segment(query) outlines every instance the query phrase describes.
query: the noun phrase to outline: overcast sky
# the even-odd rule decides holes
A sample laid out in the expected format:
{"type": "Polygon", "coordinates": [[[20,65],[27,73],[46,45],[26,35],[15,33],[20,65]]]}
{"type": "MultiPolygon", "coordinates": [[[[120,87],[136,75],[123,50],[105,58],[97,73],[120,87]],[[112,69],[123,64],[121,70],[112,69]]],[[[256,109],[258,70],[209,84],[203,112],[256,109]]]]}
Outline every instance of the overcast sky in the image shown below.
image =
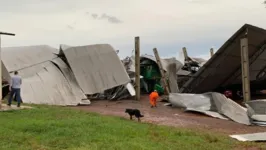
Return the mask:
{"type": "Polygon", "coordinates": [[[266,9],[261,0],[0,0],[0,31],[12,32],[17,35],[14,37],[2,36],[2,47],[46,44],[58,48],[60,44],[75,45],[84,45],[106,43],[111,44],[115,49],[119,49],[121,58],[130,55],[134,47],[134,36],[140,36],[141,46],[141,53],[152,54],[152,48],[157,47],[161,56],[165,57],[172,56],[176,56],[179,50],[183,47],[187,47],[189,55],[196,56],[209,57],[209,48],[213,47],[217,49],[237,30],[246,23],[261,27],[266,29],[266,9]]]}

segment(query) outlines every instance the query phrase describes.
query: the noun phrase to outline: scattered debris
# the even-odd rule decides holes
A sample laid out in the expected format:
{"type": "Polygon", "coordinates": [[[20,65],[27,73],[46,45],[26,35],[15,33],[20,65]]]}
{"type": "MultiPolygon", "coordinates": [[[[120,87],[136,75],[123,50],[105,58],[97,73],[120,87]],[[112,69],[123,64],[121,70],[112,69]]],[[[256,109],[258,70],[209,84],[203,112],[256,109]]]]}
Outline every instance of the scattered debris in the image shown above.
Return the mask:
{"type": "Polygon", "coordinates": [[[212,95],[211,93],[199,94],[184,94],[174,93],[170,93],[169,98],[169,102],[171,103],[173,107],[176,107],[185,108],[185,111],[193,111],[197,112],[202,113],[209,116],[221,119],[229,119],[222,115],[223,114],[218,113],[218,109],[213,100],[212,95]]]}
{"type": "Polygon", "coordinates": [[[215,93],[193,94],[188,94],[170,93],[169,100],[172,105],[178,107],[186,108],[186,111],[194,111],[202,113],[207,115],[213,117],[221,119],[230,119],[236,122],[247,125],[251,125],[250,119],[247,113],[247,109],[241,106],[230,99],[227,98],[223,95],[219,93],[215,93]]]}
{"type": "Polygon", "coordinates": [[[3,111],[1,112],[8,111],[16,110],[27,109],[32,109],[32,107],[28,106],[22,106],[18,107],[15,105],[7,106],[9,105],[3,104],[1,106],[0,112],[3,111]]]}
{"type": "Polygon", "coordinates": [[[231,137],[238,140],[239,141],[245,142],[248,141],[259,142],[266,141],[266,132],[262,132],[260,133],[246,134],[234,135],[230,135],[230,137],[231,137]]]}
{"type": "Polygon", "coordinates": [[[252,100],[254,101],[249,101],[246,105],[246,106],[248,110],[248,114],[251,119],[252,123],[260,126],[265,126],[266,124],[266,100],[252,100]]]}

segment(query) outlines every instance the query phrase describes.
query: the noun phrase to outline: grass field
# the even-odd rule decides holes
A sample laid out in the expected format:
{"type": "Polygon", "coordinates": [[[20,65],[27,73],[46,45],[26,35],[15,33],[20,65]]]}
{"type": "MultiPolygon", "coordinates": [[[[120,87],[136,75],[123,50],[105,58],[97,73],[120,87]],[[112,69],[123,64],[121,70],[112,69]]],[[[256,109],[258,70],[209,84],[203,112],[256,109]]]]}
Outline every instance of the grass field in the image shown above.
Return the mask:
{"type": "Polygon", "coordinates": [[[164,150],[168,149],[173,150],[226,150],[239,148],[240,149],[245,147],[254,145],[253,143],[241,144],[230,138],[224,135],[220,135],[216,133],[210,133],[199,131],[193,131],[185,129],[181,129],[142,123],[140,123],[116,117],[99,116],[99,115],[66,108],[47,106],[33,106],[36,108],[29,110],[25,110],[5,112],[0,112],[0,149],[7,150],[12,149],[23,150],[27,150],[31,149],[35,150],[56,149],[91,150],[101,149],[142,150],[140,149],[154,150],[152,149],[164,150]]]}

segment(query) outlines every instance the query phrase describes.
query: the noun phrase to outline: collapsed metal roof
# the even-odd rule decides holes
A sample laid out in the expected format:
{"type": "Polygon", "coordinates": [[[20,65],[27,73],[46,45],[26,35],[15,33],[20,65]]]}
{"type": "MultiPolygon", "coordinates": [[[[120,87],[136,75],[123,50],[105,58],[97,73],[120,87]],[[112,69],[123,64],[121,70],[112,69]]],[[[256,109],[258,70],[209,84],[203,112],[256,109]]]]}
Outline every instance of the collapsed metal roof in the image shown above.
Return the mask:
{"type": "Polygon", "coordinates": [[[9,72],[26,68],[32,66],[36,64],[39,64],[52,59],[57,58],[57,56],[52,53],[59,50],[46,45],[33,45],[35,46],[31,46],[11,47],[6,47],[2,49],[3,51],[2,56],[2,60],[5,64],[5,66],[9,72]]]}
{"type": "Polygon", "coordinates": [[[104,91],[121,85],[125,85],[131,81],[124,67],[117,54],[111,45],[107,44],[95,44],[97,45],[79,46],[73,47],[62,45],[59,53],[64,55],[74,74],[77,81],[84,93],[89,95],[91,94],[100,93],[104,91]]]}
{"type": "Polygon", "coordinates": [[[28,103],[40,104],[61,105],[65,105],[90,104],[90,100],[81,101],[88,98],[85,95],[81,90],[77,83],[73,77],[73,73],[71,71],[63,61],[55,55],[53,53],[57,50],[48,46],[42,45],[37,46],[33,46],[15,47],[3,48],[2,55],[3,68],[3,74],[7,79],[9,78],[8,74],[16,70],[19,70],[19,75],[23,78],[23,82],[21,92],[23,102],[28,103]]]}
{"type": "Polygon", "coordinates": [[[250,74],[250,81],[256,81],[265,78],[265,74],[260,76],[261,72],[264,72],[266,65],[266,50],[265,52],[266,44],[266,30],[247,24],[245,24],[213,55],[213,57],[208,60],[190,80],[186,82],[186,84],[182,87],[180,91],[184,93],[202,93],[212,91],[219,87],[225,87],[229,85],[236,84],[241,84],[242,81],[241,76],[241,61],[240,44],[240,40],[246,33],[248,30],[247,39],[248,37],[249,52],[250,74]]]}

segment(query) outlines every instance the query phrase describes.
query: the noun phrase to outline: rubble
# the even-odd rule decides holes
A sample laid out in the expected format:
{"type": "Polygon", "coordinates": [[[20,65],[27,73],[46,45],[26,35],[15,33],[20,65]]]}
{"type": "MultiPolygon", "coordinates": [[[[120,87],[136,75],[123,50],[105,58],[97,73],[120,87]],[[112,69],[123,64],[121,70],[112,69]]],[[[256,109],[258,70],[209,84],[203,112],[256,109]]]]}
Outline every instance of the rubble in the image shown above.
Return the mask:
{"type": "MultiPolygon", "coordinates": [[[[187,69],[188,64],[192,62],[187,61],[183,61],[186,63],[185,64],[184,66],[180,61],[175,58],[166,58],[162,59],[161,57],[162,66],[164,70],[166,73],[170,91],[174,93],[179,91],[179,87],[183,87],[182,86],[186,81],[190,79],[195,72],[193,69],[187,69]]],[[[141,72],[142,77],[143,77],[141,81],[142,92],[145,93],[149,93],[154,89],[155,85],[160,86],[161,86],[162,89],[161,77],[158,65],[154,56],[145,54],[140,56],[141,72]]],[[[134,56],[130,56],[132,57],[127,57],[124,59],[122,61],[127,72],[131,79],[133,79],[135,75],[135,67],[134,56]]],[[[205,61],[202,59],[194,59],[193,57],[193,63],[198,65],[198,68],[202,66],[198,64],[203,64],[205,61]]],[[[195,67],[192,65],[190,65],[191,68],[195,67]]],[[[163,90],[161,94],[164,92],[163,90]]]]}

